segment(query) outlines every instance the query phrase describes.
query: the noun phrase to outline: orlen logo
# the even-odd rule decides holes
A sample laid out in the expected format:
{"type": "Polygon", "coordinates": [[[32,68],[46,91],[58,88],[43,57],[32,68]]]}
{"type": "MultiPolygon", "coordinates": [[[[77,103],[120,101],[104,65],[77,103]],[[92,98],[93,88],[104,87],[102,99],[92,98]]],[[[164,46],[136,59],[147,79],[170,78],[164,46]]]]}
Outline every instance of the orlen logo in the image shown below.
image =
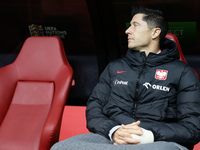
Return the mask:
{"type": "Polygon", "coordinates": [[[159,80],[166,80],[168,72],[167,70],[163,70],[157,69],[156,71],[155,78],[159,80]]]}
{"type": "Polygon", "coordinates": [[[128,85],[128,81],[121,81],[123,80],[120,81],[116,79],[114,82],[114,85],[128,85]]]}
{"type": "Polygon", "coordinates": [[[146,89],[147,89],[151,88],[155,90],[159,90],[163,91],[168,92],[170,91],[170,87],[159,85],[154,85],[156,84],[151,85],[150,83],[146,82],[142,85],[146,87],[146,89]]]}

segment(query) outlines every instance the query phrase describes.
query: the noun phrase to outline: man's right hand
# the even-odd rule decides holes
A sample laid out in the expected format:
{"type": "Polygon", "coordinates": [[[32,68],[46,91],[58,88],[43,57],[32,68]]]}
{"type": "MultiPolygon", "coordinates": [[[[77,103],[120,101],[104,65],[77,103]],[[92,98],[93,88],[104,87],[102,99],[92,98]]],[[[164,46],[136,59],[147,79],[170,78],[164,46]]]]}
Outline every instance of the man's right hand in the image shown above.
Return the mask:
{"type": "Polygon", "coordinates": [[[133,133],[134,134],[140,136],[143,134],[142,128],[140,126],[139,128],[140,121],[138,121],[127,125],[123,125],[113,133],[112,139],[113,139],[115,145],[122,145],[133,144],[137,144],[141,142],[140,140],[132,138],[133,133]]]}

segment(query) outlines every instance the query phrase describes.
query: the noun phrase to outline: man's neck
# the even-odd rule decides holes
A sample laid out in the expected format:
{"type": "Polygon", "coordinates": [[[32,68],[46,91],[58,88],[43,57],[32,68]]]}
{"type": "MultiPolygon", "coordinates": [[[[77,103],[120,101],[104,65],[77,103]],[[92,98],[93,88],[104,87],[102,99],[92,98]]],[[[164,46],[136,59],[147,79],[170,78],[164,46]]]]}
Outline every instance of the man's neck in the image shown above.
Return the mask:
{"type": "Polygon", "coordinates": [[[153,53],[157,54],[159,52],[159,48],[155,48],[154,50],[148,50],[150,51],[146,50],[140,50],[140,52],[145,52],[146,56],[150,55],[149,54],[149,53],[153,53]]]}
{"type": "Polygon", "coordinates": [[[155,54],[159,52],[160,48],[159,49],[159,44],[156,44],[157,45],[155,45],[155,44],[151,45],[148,47],[142,50],[139,51],[144,51],[147,57],[149,54],[150,53],[155,53],[155,54]]]}

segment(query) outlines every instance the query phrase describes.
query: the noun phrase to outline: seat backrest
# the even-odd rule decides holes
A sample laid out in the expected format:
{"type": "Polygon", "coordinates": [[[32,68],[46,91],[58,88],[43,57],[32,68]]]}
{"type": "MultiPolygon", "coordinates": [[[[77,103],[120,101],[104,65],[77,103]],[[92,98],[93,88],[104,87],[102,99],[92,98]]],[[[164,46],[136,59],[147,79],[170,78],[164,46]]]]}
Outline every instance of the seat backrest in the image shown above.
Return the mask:
{"type": "Polygon", "coordinates": [[[0,94],[7,96],[1,96],[0,104],[6,101],[4,105],[7,107],[0,118],[1,119],[0,134],[0,149],[10,149],[14,150],[21,149],[19,150],[28,149],[43,149],[41,150],[49,149],[54,143],[58,141],[62,115],[71,84],[73,71],[67,60],[61,40],[57,37],[30,37],[25,42],[16,60],[11,64],[2,68],[3,72],[4,78],[1,78],[1,68],[0,71],[0,90],[7,86],[10,91],[3,90],[4,93],[0,92],[0,94]]]}
{"type": "Polygon", "coordinates": [[[18,73],[18,79],[21,80],[25,80],[50,81],[54,80],[57,73],[62,65],[66,63],[66,57],[64,53],[63,47],[61,42],[62,41],[55,37],[29,37],[25,42],[18,56],[15,61],[15,66],[18,73]]]}
{"type": "MultiPolygon", "coordinates": [[[[187,63],[187,62],[183,54],[179,41],[177,37],[175,37],[177,36],[171,33],[167,33],[166,37],[165,38],[169,39],[175,42],[177,46],[179,52],[180,60],[186,63],[187,63]]],[[[198,78],[199,78],[199,76],[195,70],[194,70],[198,78]]]]}

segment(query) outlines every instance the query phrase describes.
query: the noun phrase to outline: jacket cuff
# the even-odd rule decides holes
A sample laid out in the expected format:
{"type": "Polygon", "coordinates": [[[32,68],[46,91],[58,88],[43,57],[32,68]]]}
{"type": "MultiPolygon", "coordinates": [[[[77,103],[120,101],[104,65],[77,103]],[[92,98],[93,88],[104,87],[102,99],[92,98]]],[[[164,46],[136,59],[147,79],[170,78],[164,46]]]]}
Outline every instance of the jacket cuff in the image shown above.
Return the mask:
{"type": "Polygon", "coordinates": [[[114,127],[109,131],[109,137],[112,142],[114,142],[112,138],[112,136],[115,131],[121,127],[121,125],[118,125],[114,127]]]}

